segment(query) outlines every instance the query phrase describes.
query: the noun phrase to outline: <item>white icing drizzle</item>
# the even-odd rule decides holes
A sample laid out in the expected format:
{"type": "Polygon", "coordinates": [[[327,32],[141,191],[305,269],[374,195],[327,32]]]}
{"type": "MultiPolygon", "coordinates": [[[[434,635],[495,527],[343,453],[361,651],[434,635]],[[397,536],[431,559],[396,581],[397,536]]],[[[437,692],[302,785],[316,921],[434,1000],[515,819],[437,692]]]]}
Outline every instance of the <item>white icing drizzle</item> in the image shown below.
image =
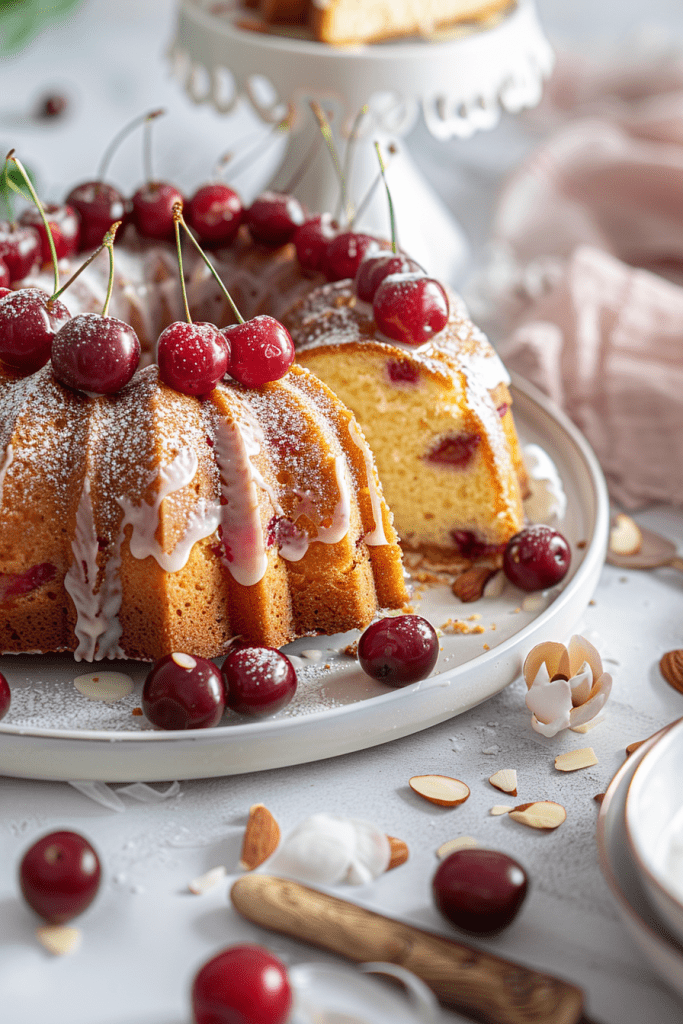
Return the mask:
{"type": "Polygon", "coordinates": [[[2,507],[3,501],[3,491],[5,476],[13,461],[13,447],[10,442],[7,447],[2,463],[0,466],[0,508],[2,507]]]}
{"type": "Polygon", "coordinates": [[[236,581],[246,586],[258,583],[265,574],[268,562],[261,523],[256,483],[270,491],[251,461],[260,451],[261,432],[257,424],[231,422],[220,419],[216,428],[215,445],[220,477],[221,494],[225,503],[220,506],[220,523],[223,541],[230,557],[223,556],[223,563],[236,581]]]}
{"type": "Polygon", "coordinates": [[[76,608],[77,616],[75,631],[78,643],[74,656],[76,661],[88,661],[110,659],[125,656],[119,645],[122,629],[118,617],[122,595],[120,576],[120,539],[109,557],[100,589],[95,593],[98,571],[97,559],[98,547],[90,493],[90,481],[86,475],[77,511],[75,534],[72,544],[74,559],[65,576],[64,585],[76,608]]]}
{"type": "Polygon", "coordinates": [[[129,546],[132,556],[141,560],[152,555],[163,570],[170,573],[177,572],[185,566],[193,546],[196,542],[214,533],[220,522],[220,511],[217,505],[200,500],[188,519],[184,534],[170,553],[165,552],[155,536],[159,525],[161,504],[166,497],[190,484],[197,472],[198,460],[196,453],[191,448],[184,448],[168,466],[160,466],[157,472],[159,483],[157,494],[151,505],[146,502],[136,505],[125,496],[115,499],[124,512],[121,533],[129,523],[133,528],[129,546]]]}
{"type": "Polygon", "coordinates": [[[288,538],[283,539],[279,544],[279,552],[282,557],[289,561],[295,562],[301,560],[308,550],[310,541],[307,533],[300,529],[296,534],[288,538]]]}
{"type": "Polygon", "coordinates": [[[383,526],[381,499],[376,482],[372,459],[368,447],[361,434],[355,420],[350,420],[349,425],[349,432],[353,441],[362,451],[365,463],[367,482],[375,526],[372,532],[366,534],[364,539],[366,544],[370,546],[380,546],[388,543],[383,526]]]}
{"type": "Polygon", "coordinates": [[[346,461],[344,455],[338,455],[335,459],[335,474],[340,497],[333,514],[332,523],[328,526],[319,526],[316,540],[328,544],[337,543],[345,537],[349,529],[351,504],[350,489],[347,476],[346,461]]]}

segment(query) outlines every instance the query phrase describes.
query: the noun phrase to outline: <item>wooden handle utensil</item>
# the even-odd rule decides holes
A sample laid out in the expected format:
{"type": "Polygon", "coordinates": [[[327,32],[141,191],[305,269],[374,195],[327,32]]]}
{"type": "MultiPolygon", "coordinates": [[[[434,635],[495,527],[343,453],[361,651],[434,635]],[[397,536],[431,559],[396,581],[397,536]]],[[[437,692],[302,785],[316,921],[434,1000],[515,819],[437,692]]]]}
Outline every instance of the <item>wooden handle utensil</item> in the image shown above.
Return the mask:
{"type": "Polygon", "coordinates": [[[443,1004],[486,1024],[580,1024],[582,1019],[583,993],[578,987],[559,979],[364,909],[356,905],[289,880],[251,873],[235,881],[231,891],[232,904],[242,916],[264,927],[312,944],[358,962],[381,961],[399,964],[419,976],[433,991],[443,1004]]]}

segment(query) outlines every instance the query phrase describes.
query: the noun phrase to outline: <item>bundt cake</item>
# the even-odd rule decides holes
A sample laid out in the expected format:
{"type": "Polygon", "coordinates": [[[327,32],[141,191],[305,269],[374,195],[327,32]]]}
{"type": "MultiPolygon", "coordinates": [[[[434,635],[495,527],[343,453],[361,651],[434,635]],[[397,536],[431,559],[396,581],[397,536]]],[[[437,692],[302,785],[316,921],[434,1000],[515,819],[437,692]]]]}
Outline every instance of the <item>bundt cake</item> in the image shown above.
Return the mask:
{"type": "Polygon", "coordinates": [[[120,393],[92,398],[59,384],[49,365],[26,377],[0,375],[0,650],[7,652],[73,651],[77,661],[121,657],[149,660],[177,650],[211,658],[225,652],[232,636],[276,648],[300,635],[339,632],[368,624],[380,607],[400,607],[406,599],[399,546],[368,447],[352,415],[322,382],[303,367],[294,366],[284,378],[256,390],[224,382],[202,401],[161,384],[155,365],[139,371],[120,393]]]}
{"type": "Polygon", "coordinates": [[[300,25],[311,30],[315,39],[329,44],[342,45],[373,42],[405,36],[429,36],[440,28],[463,22],[482,21],[510,7],[512,0],[244,0],[244,6],[256,10],[265,23],[271,25],[300,25]]]}

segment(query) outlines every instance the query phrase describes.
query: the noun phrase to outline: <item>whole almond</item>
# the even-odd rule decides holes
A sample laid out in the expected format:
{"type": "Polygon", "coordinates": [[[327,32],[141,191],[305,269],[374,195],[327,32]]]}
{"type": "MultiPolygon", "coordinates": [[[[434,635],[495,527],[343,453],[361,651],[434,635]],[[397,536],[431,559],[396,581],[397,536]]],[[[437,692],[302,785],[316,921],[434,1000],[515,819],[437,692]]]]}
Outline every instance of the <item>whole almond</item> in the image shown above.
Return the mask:
{"type": "Polygon", "coordinates": [[[259,866],[275,852],[280,840],[280,829],[275,819],[269,810],[262,804],[256,804],[251,807],[243,841],[239,866],[244,870],[253,870],[259,866]]]}
{"type": "Polygon", "coordinates": [[[683,693],[683,649],[675,649],[664,654],[659,663],[661,673],[665,680],[677,691],[683,693]]]}
{"type": "Polygon", "coordinates": [[[497,570],[486,567],[472,567],[466,571],[456,579],[452,585],[452,591],[462,602],[467,603],[473,602],[481,598],[486,584],[489,579],[497,570]]]}
{"type": "Polygon", "coordinates": [[[386,870],[391,870],[406,862],[409,856],[409,849],[404,841],[392,836],[386,835],[390,845],[390,860],[386,870]]]}
{"type": "Polygon", "coordinates": [[[440,806],[454,807],[464,802],[470,796],[470,790],[468,786],[459,780],[441,775],[427,775],[423,776],[415,776],[409,780],[409,785],[414,791],[425,799],[440,806]]]}

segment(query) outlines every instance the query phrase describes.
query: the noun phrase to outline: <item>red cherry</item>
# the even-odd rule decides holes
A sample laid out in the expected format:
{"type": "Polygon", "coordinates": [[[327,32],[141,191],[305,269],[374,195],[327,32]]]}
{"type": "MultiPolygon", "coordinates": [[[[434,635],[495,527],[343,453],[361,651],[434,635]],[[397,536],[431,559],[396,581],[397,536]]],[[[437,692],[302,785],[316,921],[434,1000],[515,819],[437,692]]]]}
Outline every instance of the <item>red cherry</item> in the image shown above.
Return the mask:
{"type": "Polygon", "coordinates": [[[9,270],[4,260],[0,258],[0,286],[5,292],[9,292],[10,278],[9,270]]]}
{"type": "Polygon", "coordinates": [[[52,366],[55,377],[62,383],[76,390],[92,394],[112,394],[121,390],[132,378],[138,365],[140,356],[140,344],[136,333],[129,325],[113,317],[90,313],[77,315],[66,323],[55,335],[52,347],[52,366]]]}
{"type": "Polygon", "coordinates": [[[288,1019],[292,1003],[292,993],[284,964],[266,949],[255,945],[241,945],[226,949],[205,964],[196,975],[192,987],[192,1004],[195,1024],[284,1024],[288,1019]]]}
{"type": "Polygon", "coordinates": [[[206,245],[228,245],[234,238],[240,225],[242,213],[242,203],[237,193],[221,182],[211,182],[200,187],[187,205],[186,220],[198,235],[201,242],[206,245]]]}
{"type": "Polygon", "coordinates": [[[98,181],[88,181],[73,188],[66,199],[66,204],[77,211],[81,220],[80,247],[82,251],[99,246],[106,233],[115,221],[125,221],[130,214],[131,204],[114,186],[98,181]]]}
{"type": "Polygon", "coordinates": [[[336,235],[338,226],[330,214],[318,214],[297,228],[292,240],[295,246],[299,263],[304,270],[312,273],[322,271],[324,267],[329,244],[336,235]]]}
{"type": "Polygon", "coordinates": [[[393,274],[414,273],[423,273],[422,268],[414,261],[400,254],[382,253],[365,259],[360,263],[355,279],[355,288],[358,298],[367,302],[372,302],[379,286],[385,278],[393,274]]]}
{"type": "Polygon", "coordinates": [[[159,659],[147,675],[142,692],[142,706],[147,717],[154,725],[166,730],[182,730],[196,728],[210,728],[219,724],[225,708],[225,688],[223,678],[218,668],[210,660],[181,653],[173,653],[159,659]]]}
{"type": "Polygon", "coordinates": [[[489,544],[476,537],[472,531],[454,529],[450,532],[455,548],[466,558],[472,560],[501,553],[504,549],[504,545],[489,544]]]}
{"type": "Polygon", "coordinates": [[[415,384],[419,380],[420,372],[419,368],[411,362],[404,360],[388,360],[387,367],[389,378],[392,383],[401,384],[415,384]]]}
{"type": "Polygon", "coordinates": [[[40,257],[41,247],[40,236],[32,227],[0,222],[0,256],[9,270],[10,278],[12,282],[23,280],[29,273],[40,257]]]}
{"type": "Polygon", "coordinates": [[[211,392],[226,373],[230,356],[230,344],[224,333],[211,324],[199,322],[195,323],[175,322],[165,329],[158,339],[157,354],[160,381],[184,394],[202,396],[211,392]]]}
{"type": "Polygon", "coordinates": [[[11,691],[6,677],[0,673],[0,720],[3,719],[9,710],[11,701],[11,691]]]}
{"type": "Polygon", "coordinates": [[[305,220],[304,210],[298,200],[289,195],[267,191],[256,198],[245,214],[245,219],[254,240],[270,245],[279,246],[291,240],[296,230],[305,220]]]}
{"type": "Polygon", "coordinates": [[[58,831],[45,836],[32,845],[22,859],[19,873],[21,889],[25,899],[35,912],[46,921],[53,924],[61,924],[81,914],[92,902],[98,890],[101,874],[100,862],[97,854],[89,842],[79,834],[68,831],[58,831]]]}
{"type": "Polygon", "coordinates": [[[349,278],[354,279],[361,263],[364,259],[386,247],[386,243],[366,234],[351,232],[343,232],[335,237],[328,247],[325,262],[324,270],[329,281],[336,281],[349,278]]]}
{"type": "Polygon", "coordinates": [[[54,579],[57,574],[56,566],[46,561],[32,566],[20,573],[14,574],[0,574],[0,603],[29,593],[54,579]]]}
{"type": "Polygon", "coordinates": [[[262,315],[240,324],[228,326],[221,332],[230,345],[230,359],[228,371],[234,379],[248,387],[257,388],[281,378],[288,372],[294,361],[295,355],[294,345],[290,335],[284,326],[271,317],[262,315]]]}
{"type": "Polygon", "coordinates": [[[501,931],[513,921],[519,911],[527,893],[528,883],[526,872],[519,863],[501,852],[478,848],[458,850],[442,861],[433,878],[432,889],[437,908],[451,923],[470,933],[486,935],[501,931]]]}
{"type": "Polygon", "coordinates": [[[426,460],[432,463],[452,466],[458,468],[463,468],[467,466],[476,452],[481,441],[481,436],[477,434],[455,434],[444,437],[428,454],[426,460]]]}
{"type": "Polygon", "coordinates": [[[135,192],[132,198],[133,215],[133,221],[140,235],[148,238],[160,240],[171,240],[174,236],[173,206],[177,202],[184,203],[183,195],[173,185],[162,182],[148,182],[135,192]]]}
{"type": "Polygon", "coordinates": [[[0,361],[10,369],[25,373],[32,373],[47,363],[49,359],[55,334],[70,320],[70,313],[59,300],[55,300],[48,306],[49,296],[40,289],[29,288],[11,292],[0,300],[0,361]]]}
{"type": "Polygon", "coordinates": [[[400,687],[427,677],[436,664],[439,647],[437,635],[431,624],[425,619],[414,614],[383,618],[369,626],[359,639],[358,656],[362,669],[373,678],[393,687],[400,687]]]}
{"type": "Polygon", "coordinates": [[[225,660],[222,670],[227,692],[227,704],[233,711],[255,717],[274,714],[289,703],[295,694],[297,686],[296,672],[288,658],[276,649],[265,647],[248,647],[232,651],[225,660]]]}
{"type": "Polygon", "coordinates": [[[380,285],[373,299],[373,314],[378,327],[388,338],[412,345],[419,345],[430,340],[446,326],[449,314],[449,305],[446,292],[438,281],[420,274],[401,274],[387,277],[380,285]]]}
{"type": "MultiPolygon", "coordinates": [[[[59,206],[55,204],[46,204],[44,209],[51,231],[58,260],[73,256],[78,252],[80,237],[80,218],[73,208],[67,205],[59,206]]],[[[40,259],[43,264],[52,262],[52,257],[46,230],[37,207],[33,206],[23,211],[19,219],[20,224],[34,228],[39,234],[41,241],[41,250],[40,259]]]]}
{"type": "Polygon", "coordinates": [[[515,585],[526,591],[542,590],[555,585],[563,579],[569,568],[571,560],[571,551],[568,543],[561,533],[544,524],[535,524],[519,532],[508,541],[504,554],[503,567],[506,576],[515,585]]]}

